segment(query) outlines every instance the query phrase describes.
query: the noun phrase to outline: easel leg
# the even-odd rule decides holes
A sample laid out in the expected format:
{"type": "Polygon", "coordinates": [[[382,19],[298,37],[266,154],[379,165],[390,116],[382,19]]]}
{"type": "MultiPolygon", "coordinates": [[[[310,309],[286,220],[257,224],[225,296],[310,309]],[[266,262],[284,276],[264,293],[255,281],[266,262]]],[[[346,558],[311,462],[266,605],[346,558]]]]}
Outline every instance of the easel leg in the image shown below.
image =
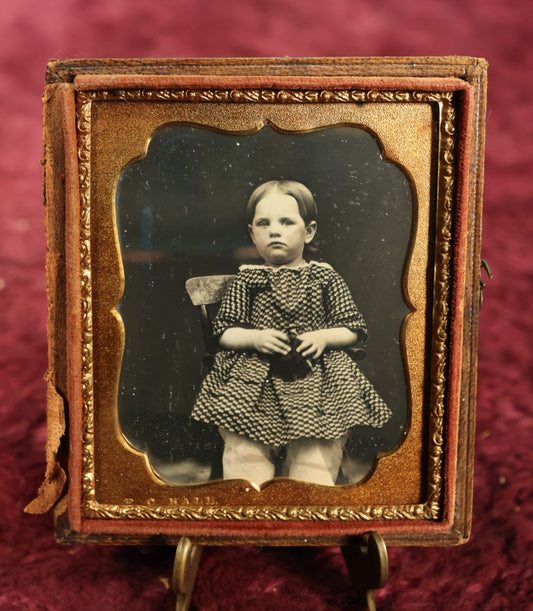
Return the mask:
{"type": "Polygon", "coordinates": [[[176,594],[176,611],[187,611],[189,606],[193,591],[200,558],[202,550],[201,546],[195,545],[187,538],[183,536],[178,543],[175,556],[172,579],[172,586],[173,590],[176,594]]]}
{"type": "Polygon", "coordinates": [[[386,546],[382,537],[377,532],[372,532],[367,535],[354,538],[353,543],[342,547],[342,550],[351,580],[355,590],[359,593],[366,595],[367,609],[371,611],[376,611],[374,591],[383,587],[386,583],[388,576],[388,556],[386,546]]]}
{"type": "MultiPolygon", "coordinates": [[[[386,546],[381,536],[377,532],[372,532],[367,535],[356,537],[348,545],[341,547],[354,589],[359,593],[366,595],[367,611],[376,611],[374,591],[385,586],[388,576],[388,556],[386,546]]],[[[187,611],[191,600],[202,549],[201,546],[195,545],[187,538],[183,536],[178,543],[175,556],[172,580],[172,587],[176,595],[176,611],[187,611]]]]}

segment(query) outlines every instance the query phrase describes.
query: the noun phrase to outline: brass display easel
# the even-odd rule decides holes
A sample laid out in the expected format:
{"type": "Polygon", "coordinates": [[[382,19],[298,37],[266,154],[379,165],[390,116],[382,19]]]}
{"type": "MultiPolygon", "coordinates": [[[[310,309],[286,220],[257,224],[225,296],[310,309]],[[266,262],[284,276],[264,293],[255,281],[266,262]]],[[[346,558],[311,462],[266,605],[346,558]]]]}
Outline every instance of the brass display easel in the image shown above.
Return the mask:
{"type": "MultiPolygon", "coordinates": [[[[376,531],[367,534],[354,537],[351,543],[341,548],[354,589],[357,593],[365,596],[368,611],[376,611],[374,591],[385,586],[388,576],[388,556],[386,546],[382,537],[376,531]]],[[[184,537],[178,543],[175,556],[172,580],[173,590],[176,594],[176,611],[187,611],[191,600],[202,550],[202,546],[193,544],[188,538],[184,537]]]]}

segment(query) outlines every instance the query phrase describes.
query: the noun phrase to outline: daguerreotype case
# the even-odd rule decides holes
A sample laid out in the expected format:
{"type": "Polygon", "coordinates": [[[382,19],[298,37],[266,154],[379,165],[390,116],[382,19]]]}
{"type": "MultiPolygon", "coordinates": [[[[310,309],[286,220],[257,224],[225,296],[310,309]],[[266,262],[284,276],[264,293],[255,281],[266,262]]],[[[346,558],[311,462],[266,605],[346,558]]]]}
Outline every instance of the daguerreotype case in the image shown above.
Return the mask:
{"type": "MultiPolygon", "coordinates": [[[[344,545],[353,536],[374,531],[391,545],[464,543],[470,532],[475,405],[477,327],[480,302],[480,241],[486,71],[485,61],[462,57],[438,58],[382,58],[159,60],[74,60],[49,62],[45,95],[45,178],[49,336],[47,475],[32,511],[55,510],[56,535],[63,542],[177,543],[182,536],[197,544],[344,545]],[[318,207],[314,245],[302,266],[319,277],[337,274],[366,322],[356,347],[328,348],[308,365],[318,384],[284,402],[282,395],[292,382],[274,383],[274,358],[250,349],[212,398],[209,409],[225,408],[225,417],[190,418],[204,381],[227,357],[212,326],[220,303],[245,268],[260,276],[265,267],[246,205],[255,188],[269,181],[296,181],[308,187],[318,207]],[[285,469],[293,441],[262,436],[275,419],[282,430],[301,406],[300,435],[313,450],[335,439],[338,453],[330,485],[301,480],[285,469]],[[272,478],[225,479],[226,432],[262,443],[268,449],[272,478]],[[348,394],[353,374],[382,399],[381,417],[346,420],[349,410],[365,414],[358,391],[348,394]],[[257,367],[265,371],[257,407],[246,404],[257,367]],[[261,411],[260,426],[243,424],[254,409],[261,411]],[[346,424],[332,433],[328,427],[333,417],[346,424]],[[230,400],[223,384],[234,384],[230,400]]],[[[327,327],[343,326],[330,320],[334,298],[327,295],[324,318],[327,327]]]]}

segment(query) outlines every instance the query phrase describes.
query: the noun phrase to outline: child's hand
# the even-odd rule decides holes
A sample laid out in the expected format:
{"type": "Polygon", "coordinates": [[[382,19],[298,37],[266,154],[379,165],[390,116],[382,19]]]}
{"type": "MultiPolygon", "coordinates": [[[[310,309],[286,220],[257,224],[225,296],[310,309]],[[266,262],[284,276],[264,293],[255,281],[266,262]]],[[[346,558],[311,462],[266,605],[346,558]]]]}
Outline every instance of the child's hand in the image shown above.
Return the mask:
{"type": "Polygon", "coordinates": [[[297,338],[301,343],[295,350],[304,357],[310,357],[313,359],[318,359],[322,354],[327,346],[326,336],[322,330],[316,330],[303,333],[297,336],[297,338]]]}
{"type": "Polygon", "coordinates": [[[254,339],[253,346],[255,350],[265,354],[280,354],[285,355],[289,353],[291,349],[288,336],[284,333],[275,329],[266,329],[262,330],[258,330],[254,332],[254,339]]]}

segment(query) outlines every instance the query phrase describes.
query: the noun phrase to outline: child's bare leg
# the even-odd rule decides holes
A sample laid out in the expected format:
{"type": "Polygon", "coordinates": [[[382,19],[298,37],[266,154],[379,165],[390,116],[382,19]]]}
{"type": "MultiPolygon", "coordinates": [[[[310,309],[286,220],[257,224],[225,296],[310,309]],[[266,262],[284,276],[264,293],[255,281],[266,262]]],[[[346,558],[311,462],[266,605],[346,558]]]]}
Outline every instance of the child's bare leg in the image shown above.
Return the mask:
{"type": "Polygon", "coordinates": [[[347,436],[335,440],[309,439],[301,439],[290,442],[287,446],[287,456],[286,460],[289,478],[324,485],[335,485],[343,455],[343,448],[346,442],[347,436]]]}
{"type": "Polygon", "coordinates": [[[245,437],[232,432],[220,426],[219,431],[225,443],[222,461],[223,463],[223,475],[224,479],[246,479],[259,484],[274,478],[275,467],[271,459],[272,451],[271,447],[265,444],[245,437]]]}

